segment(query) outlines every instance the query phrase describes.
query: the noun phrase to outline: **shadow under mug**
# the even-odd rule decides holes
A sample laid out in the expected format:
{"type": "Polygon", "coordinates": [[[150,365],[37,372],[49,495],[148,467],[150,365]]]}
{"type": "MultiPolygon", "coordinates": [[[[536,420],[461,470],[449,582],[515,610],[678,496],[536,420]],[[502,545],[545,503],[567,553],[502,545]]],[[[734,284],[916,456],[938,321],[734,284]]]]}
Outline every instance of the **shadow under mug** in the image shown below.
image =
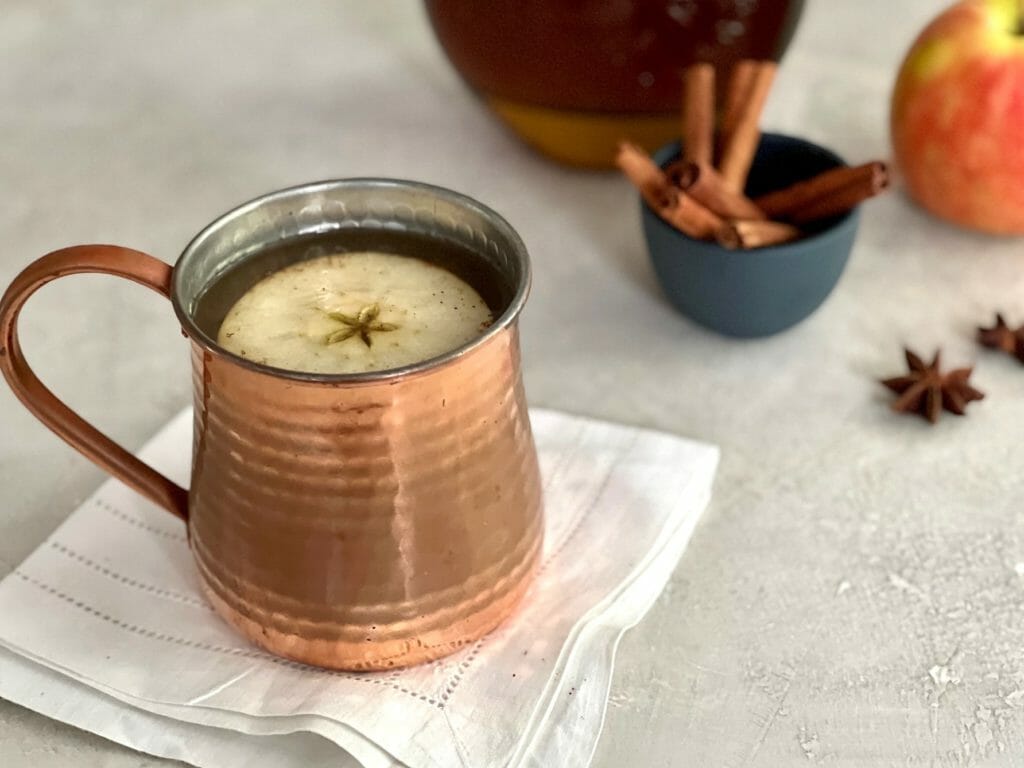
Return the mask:
{"type": "Polygon", "coordinates": [[[315,183],[271,193],[234,209],[210,224],[188,245],[174,267],[138,251],[110,245],[78,245],[42,256],[17,276],[0,301],[0,369],[17,396],[44,424],[98,465],[187,523],[190,543],[205,592],[217,611],[251,641],[278,655],[315,665],[343,669],[385,669],[439,658],[483,636],[509,615],[528,587],[541,553],[543,523],[540,478],[521,377],[517,322],[529,290],[530,268],[525,245],[507,222],[487,207],[452,191],[413,182],[379,179],[355,179],[315,183]],[[493,325],[478,338],[442,356],[396,369],[347,375],[308,374],[267,367],[228,353],[195,318],[206,289],[272,245],[343,229],[404,231],[454,244],[482,259],[497,277],[504,298],[493,325]],[[191,487],[186,491],[105,437],[56,398],[29,369],[20,349],[16,324],[22,305],[44,283],[74,273],[107,273],[140,283],[169,298],[192,348],[194,407],[191,487]]]}

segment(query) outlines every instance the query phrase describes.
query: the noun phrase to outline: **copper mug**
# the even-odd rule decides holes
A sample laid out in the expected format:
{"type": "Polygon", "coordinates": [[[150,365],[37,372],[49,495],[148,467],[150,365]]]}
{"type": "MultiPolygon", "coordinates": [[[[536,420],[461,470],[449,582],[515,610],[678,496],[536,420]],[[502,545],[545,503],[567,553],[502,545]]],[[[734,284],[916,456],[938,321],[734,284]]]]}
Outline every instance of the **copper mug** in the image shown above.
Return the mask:
{"type": "Polygon", "coordinates": [[[111,245],[81,245],[48,253],[19,273],[0,302],[0,369],[17,396],[45,425],[105,470],[187,523],[190,544],[206,595],[219,614],[254,643],[275,654],[323,667],[370,670],[402,666],[439,658],[483,636],[510,614],[528,587],[540,556],[543,526],[540,478],[521,377],[517,322],[529,290],[530,265],[524,244],[508,223],[490,209],[455,192],[418,183],[378,179],[354,179],[310,184],[265,195],[222,215],[193,239],[173,267],[145,253],[111,245]],[[201,297],[212,284],[271,246],[309,235],[345,230],[401,229],[470,249],[498,278],[502,302],[493,325],[477,339],[443,356],[395,369],[348,375],[309,374],[270,368],[233,355],[216,345],[216,331],[196,322],[201,297]],[[29,369],[18,342],[18,311],[34,291],[51,280],[74,273],[109,273],[140,283],[169,298],[191,347],[194,401],[191,487],[186,491],[101,434],[54,396],[29,369]]]}

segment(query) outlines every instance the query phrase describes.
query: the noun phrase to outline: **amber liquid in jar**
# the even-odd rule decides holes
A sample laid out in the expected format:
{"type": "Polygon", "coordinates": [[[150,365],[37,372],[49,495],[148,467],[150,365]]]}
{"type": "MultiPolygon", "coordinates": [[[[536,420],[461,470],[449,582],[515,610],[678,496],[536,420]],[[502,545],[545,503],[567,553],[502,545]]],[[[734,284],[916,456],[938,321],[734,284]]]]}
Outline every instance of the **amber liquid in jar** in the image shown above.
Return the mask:
{"type": "Polygon", "coordinates": [[[681,93],[679,71],[694,60],[712,61],[723,75],[741,58],[778,58],[791,38],[804,0],[484,0],[425,0],[436,35],[456,69],[514,131],[542,152],[572,165],[610,166],[616,143],[626,136],[652,149],[678,136],[681,93]]]}

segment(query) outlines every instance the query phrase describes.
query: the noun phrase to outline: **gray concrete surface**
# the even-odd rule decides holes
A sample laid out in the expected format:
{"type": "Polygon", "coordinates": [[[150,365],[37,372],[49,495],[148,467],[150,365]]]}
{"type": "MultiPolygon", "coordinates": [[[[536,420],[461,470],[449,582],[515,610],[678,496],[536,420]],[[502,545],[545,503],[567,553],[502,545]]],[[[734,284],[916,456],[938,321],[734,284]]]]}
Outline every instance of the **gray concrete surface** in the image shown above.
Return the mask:
{"type": "MultiPolygon", "coordinates": [[[[0,285],[36,256],[61,245],[99,241],[133,246],[172,260],[192,234],[223,209],[266,190],[319,177],[399,175],[456,187],[498,208],[519,228],[535,258],[536,284],[522,327],[527,387],[533,403],[664,429],[718,442],[724,454],[714,500],[663,598],[623,643],[596,766],[783,768],[802,766],[1018,766],[1024,759],[1024,534],[1022,527],[1024,368],[974,346],[971,329],[998,308],[1024,322],[1024,244],[968,234],[928,218],[897,193],[869,205],[850,267],[833,296],[812,319],[784,335],[758,342],[725,341],[676,316],[659,295],[644,254],[633,193],[616,175],[575,173],[546,164],[509,137],[462,87],[440,54],[414,1],[55,3],[8,0],[0,10],[0,285]],[[936,427],[890,414],[876,378],[899,371],[904,342],[928,351],[941,343],[950,363],[977,363],[976,381],[989,395],[964,419],[946,418],[936,427]]],[[[62,397],[128,447],[135,448],[189,400],[186,352],[168,306],[140,287],[84,276],[46,287],[24,312],[24,344],[39,373],[62,397]]],[[[900,55],[940,0],[812,1],[772,97],[765,126],[818,139],[855,161],[887,155],[887,98],[900,55]]],[[[24,558],[103,477],[46,431],[3,388],[0,392],[0,575],[24,558]]],[[[11,768],[140,767],[159,762],[0,701],[0,764],[11,768]]]]}

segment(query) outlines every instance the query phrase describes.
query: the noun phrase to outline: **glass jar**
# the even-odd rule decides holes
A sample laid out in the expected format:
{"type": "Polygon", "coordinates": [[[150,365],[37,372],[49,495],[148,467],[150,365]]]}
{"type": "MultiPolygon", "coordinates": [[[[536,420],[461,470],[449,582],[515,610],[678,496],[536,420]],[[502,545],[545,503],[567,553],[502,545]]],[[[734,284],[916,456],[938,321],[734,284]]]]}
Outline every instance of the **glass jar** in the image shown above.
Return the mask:
{"type": "Polygon", "coordinates": [[[426,7],[436,35],[456,70],[514,132],[540,151],[570,165],[609,167],[618,141],[626,137],[652,150],[679,135],[681,97],[679,70],[696,60],[715,63],[721,89],[731,66],[741,58],[778,59],[787,46],[803,8],[803,0],[426,0],[426,7]]]}

